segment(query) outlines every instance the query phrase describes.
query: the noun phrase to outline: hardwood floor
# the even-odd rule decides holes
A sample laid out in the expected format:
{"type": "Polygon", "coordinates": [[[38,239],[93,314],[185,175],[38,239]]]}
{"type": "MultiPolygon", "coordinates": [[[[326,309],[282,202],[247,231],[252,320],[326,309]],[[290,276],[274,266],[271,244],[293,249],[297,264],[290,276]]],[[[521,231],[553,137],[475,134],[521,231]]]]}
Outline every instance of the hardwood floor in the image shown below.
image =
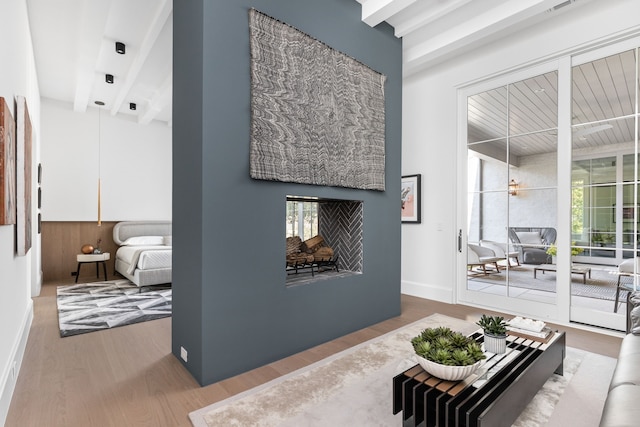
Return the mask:
{"type": "MultiPolygon", "coordinates": [[[[55,296],[57,283],[44,285],[40,296],[34,299],[34,318],[23,362],[5,426],[12,427],[45,426],[52,427],[123,426],[191,426],[187,413],[253,387],[436,312],[469,321],[476,321],[485,310],[459,305],[451,305],[402,295],[402,315],[396,317],[254,370],[206,387],[200,387],[170,352],[171,319],[167,318],[98,332],[64,338],[59,337],[55,296]]],[[[617,357],[621,338],[559,326],[567,332],[567,345],[613,357],[617,357]]]]}

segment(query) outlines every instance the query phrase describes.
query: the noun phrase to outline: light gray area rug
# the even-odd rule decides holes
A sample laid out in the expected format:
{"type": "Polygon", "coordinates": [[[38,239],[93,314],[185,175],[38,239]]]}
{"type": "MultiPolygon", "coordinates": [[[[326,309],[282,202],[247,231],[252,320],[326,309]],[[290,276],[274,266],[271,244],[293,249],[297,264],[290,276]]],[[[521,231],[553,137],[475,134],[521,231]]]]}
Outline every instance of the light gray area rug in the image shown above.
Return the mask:
{"type": "MultiPolygon", "coordinates": [[[[574,296],[580,296],[606,300],[614,301],[616,292],[618,275],[613,271],[609,271],[592,268],[591,277],[586,277],[586,284],[583,284],[581,275],[572,274],[571,293],[574,296]]],[[[514,266],[509,271],[509,280],[512,287],[550,292],[556,292],[557,287],[556,276],[556,272],[537,272],[536,278],[533,277],[533,266],[529,265],[525,266],[514,266]]],[[[504,285],[506,280],[506,273],[503,269],[500,273],[492,273],[488,275],[482,275],[474,277],[469,277],[469,280],[495,285],[504,285]]],[[[629,283],[629,277],[622,277],[622,283],[629,283]]],[[[620,296],[623,301],[627,291],[623,291],[620,296]]]]}
{"type": "Polygon", "coordinates": [[[171,316],[172,310],[172,292],[170,284],[139,287],[126,279],[61,286],[57,287],[57,304],[60,335],[64,337],[147,321],[171,316]]]}
{"type": "MultiPolygon", "coordinates": [[[[392,415],[392,377],[414,365],[410,340],[424,328],[438,326],[448,326],[455,330],[468,334],[478,329],[475,324],[439,314],[435,314],[404,327],[344,351],[260,386],[193,412],[189,416],[194,427],[239,426],[329,427],[338,426],[402,426],[401,414],[392,415]]],[[[514,424],[520,427],[544,426],[554,414],[554,409],[562,400],[564,391],[568,389],[574,377],[579,378],[591,389],[593,396],[581,402],[580,407],[589,406],[593,413],[579,426],[597,425],[615,360],[568,348],[564,364],[564,376],[553,375],[546,383],[514,424]],[[606,368],[584,374],[581,367],[584,360],[589,360],[594,356],[606,368]],[[597,389],[590,385],[597,379],[597,389]]],[[[579,425],[571,423],[563,425],[579,425]]]]}

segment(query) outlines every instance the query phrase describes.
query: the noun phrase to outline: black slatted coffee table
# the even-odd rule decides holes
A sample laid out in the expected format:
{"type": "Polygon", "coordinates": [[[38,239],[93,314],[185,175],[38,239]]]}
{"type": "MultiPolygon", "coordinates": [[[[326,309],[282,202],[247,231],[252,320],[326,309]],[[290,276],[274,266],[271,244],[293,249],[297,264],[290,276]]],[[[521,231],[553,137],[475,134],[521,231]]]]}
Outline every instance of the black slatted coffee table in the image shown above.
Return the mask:
{"type": "MultiPolygon", "coordinates": [[[[511,426],[515,420],[551,375],[555,373],[562,375],[566,344],[564,332],[555,332],[546,343],[515,336],[508,336],[507,352],[503,355],[494,355],[489,353],[484,365],[474,374],[465,380],[455,382],[441,380],[430,375],[418,364],[393,378],[393,415],[402,412],[403,426],[444,426],[490,427],[511,426]]],[[[471,336],[481,343],[484,337],[480,331],[471,336]]]]}

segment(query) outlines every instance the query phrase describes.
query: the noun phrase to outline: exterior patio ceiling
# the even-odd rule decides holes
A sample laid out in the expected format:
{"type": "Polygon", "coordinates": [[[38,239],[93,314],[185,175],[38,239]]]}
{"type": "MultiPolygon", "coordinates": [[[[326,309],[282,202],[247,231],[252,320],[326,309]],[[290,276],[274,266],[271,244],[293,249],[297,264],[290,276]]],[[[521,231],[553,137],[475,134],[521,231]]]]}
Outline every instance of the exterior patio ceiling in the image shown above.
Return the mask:
{"type": "MultiPolygon", "coordinates": [[[[634,140],[635,65],[635,51],[626,52],[576,67],[573,72],[573,122],[575,126],[573,131],[573,147],[577,149],[617,144],[634,140]]],[[[516,156],[546,153],[556,151],[557,97],[557,81],[547,74],[509,85],[509,116],[511,120],[509,132],[511,136],[511,153],[516,156]],[[543,129],[546,131],[531,133],[533,129],[543,129]]],[[[499,88],[475,96],[469,99],[468,142],[475,142],[504,138],[507,133],[507,88],[499,88]]]]}

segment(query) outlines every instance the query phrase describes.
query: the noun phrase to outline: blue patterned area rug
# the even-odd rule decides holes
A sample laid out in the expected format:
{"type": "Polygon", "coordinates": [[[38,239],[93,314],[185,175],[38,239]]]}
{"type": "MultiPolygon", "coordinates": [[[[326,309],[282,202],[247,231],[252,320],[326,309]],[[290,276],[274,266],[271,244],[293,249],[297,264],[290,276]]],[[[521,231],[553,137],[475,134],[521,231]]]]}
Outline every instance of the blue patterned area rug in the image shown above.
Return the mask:
{"type": "Polygon", "coordinates": [[[65,337],[147,321],[158,319],[171,316],[172,308],[172,292],[170,284],[139,287],[135,285],[127,279],[62,286],[57,287],[57,300],[59,327],[61,337],[65,337]]]}

